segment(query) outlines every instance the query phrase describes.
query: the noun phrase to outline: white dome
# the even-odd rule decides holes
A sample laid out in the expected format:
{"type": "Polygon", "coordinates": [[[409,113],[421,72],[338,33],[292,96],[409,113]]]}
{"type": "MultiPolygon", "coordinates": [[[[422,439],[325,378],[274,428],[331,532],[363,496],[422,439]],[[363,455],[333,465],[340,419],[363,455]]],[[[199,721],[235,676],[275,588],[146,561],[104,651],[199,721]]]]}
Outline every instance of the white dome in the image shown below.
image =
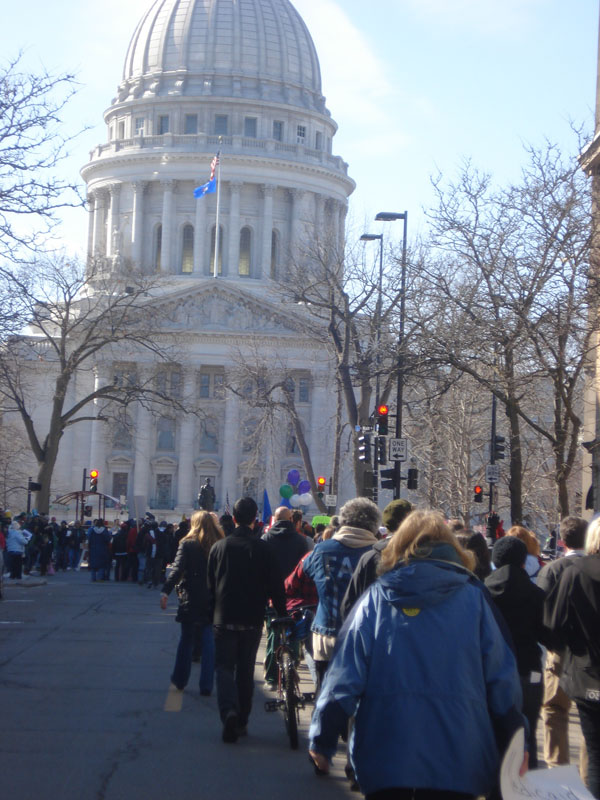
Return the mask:
{"type": "Polygon", "coordinates": [[[190,96],[210,95],[224,97],[254,94],[258,98],[324,110],[319,63],[315,47],[305,24],[289,0],[156,0],[138,25],[130,43],[126,57],[119,99],[139,96],[150,88],[157,94],[180,94],[190,96]]]}

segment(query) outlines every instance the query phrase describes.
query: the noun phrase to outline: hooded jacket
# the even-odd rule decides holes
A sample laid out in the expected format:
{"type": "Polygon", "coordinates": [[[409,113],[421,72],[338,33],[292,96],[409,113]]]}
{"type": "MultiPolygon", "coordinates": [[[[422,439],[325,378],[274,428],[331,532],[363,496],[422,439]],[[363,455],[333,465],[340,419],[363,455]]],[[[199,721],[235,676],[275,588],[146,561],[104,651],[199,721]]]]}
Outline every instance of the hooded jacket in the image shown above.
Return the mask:
{"type": "Polygon", "coordinates": [[[458,564],[439,559],[440,549],[434,548],[435,558],[416,559],[385,574],[363,595],[340,632],[336,651],[327,673],[310,728],[311,749],[331,758],[336,749],[337,738],[349,716],[356,715],[354,730],[350,740],[351,758],[361,790],[367,794],[388,787],[425,788],[483,795],[491,790],[499,765],[498,738],[504,744],[518,727],[526,727],[526,722],[520,713],[521,691],[514,655],[503,637],[485,594],[472,583],[472,574],[458,564]]]}
{"type": "Polygon", "coordinates": [[[312,626],[312,632],[326,636],[336,636],[342,624],[341,603],[355,568],[362,555],[373,547],[377,541],[375,534],[367,530],[343,526],[334,535],[331,539],[319,542],[303,563],[304,572],[315,582],[319,598],[319,603],[312,626]]]}
{"type": "Polygon", "coordinates": [[[23,555],[25,551],[25,546],[31,538],[31,534],[22,530],[18,525],[11,523],[8,532],[6,540],[6,551],[23,555]]]}
{"type": "Polygon", "coordinates": [[[485,583],[494,601],[504,617],[511,633],[515,648],[519,674],[527,678],[532,671],[542,672],[542,652],[538,642],[547,644],[548,640],[543,625],[544,592],[532,582],[524,567],[507,564],[497,569],[486,578],[485,583]]]}
{"type": "Polygon", "coordinates": [[[269,544],[273,551],[280,568],[282,579],[287,578],[294,569],[300,560],[309,551],[309,545],[305,536],[297,532],[291,520],[278,520],[261,538],[269,544]]]}

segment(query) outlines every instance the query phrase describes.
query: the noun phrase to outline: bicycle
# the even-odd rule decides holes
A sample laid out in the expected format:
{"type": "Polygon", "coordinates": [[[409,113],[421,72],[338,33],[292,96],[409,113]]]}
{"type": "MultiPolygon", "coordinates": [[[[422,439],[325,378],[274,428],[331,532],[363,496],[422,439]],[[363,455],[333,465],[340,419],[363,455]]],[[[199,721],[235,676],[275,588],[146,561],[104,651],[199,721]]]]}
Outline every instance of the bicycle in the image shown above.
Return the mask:
{"type": "Polygon", "coordinates": [[[277,643],[275,651],[278,669],[277,699],[265,701],[265,711],[272,712],[282,709],[287,733],[292,749],[298,749],[298,733],[299,709],[304,709],[306,703],[314,701],[314,693],[308,692],[304,693],[300,691],[300,681],[296,666],[296,657],[293,650],[293,643],[302,641],[309,635],[312,612],[310,608],[302,608],[285,617],[274,618],[270,621],[276,633],[277,643]]]}

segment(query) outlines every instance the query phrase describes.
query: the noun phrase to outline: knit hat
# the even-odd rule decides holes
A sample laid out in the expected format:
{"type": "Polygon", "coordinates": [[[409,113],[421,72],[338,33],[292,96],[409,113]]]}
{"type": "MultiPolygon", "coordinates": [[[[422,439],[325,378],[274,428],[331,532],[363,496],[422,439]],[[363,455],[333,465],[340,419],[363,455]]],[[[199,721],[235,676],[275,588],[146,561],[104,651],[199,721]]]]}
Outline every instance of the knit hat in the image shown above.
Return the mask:
{"type": "Polygon", "coordinates": [[[512,565],[522,567],[526,561],[527,553],[527,549],[524,542],[514,536],[504,536],[495,543],[492,552],[492,558],[494,565],[498,568],[507,565],[512,565]]]}
{"type": "Polygon", "coordinates": [[[392,533],[394,533],[407,516],[412,512],[413,508],[412,504],[408,501],[404,499],[398,499],[390,502],[384,509],[382,513],[382,521],[386,528],[392,533]]]}

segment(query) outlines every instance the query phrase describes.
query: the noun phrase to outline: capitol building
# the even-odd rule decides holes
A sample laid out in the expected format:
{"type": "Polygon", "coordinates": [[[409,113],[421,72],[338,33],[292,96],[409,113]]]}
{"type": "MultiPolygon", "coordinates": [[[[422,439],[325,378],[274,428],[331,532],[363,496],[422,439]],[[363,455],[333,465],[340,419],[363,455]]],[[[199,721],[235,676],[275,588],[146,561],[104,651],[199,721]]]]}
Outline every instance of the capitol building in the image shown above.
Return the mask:
{"type": "MultiPolygon", "coordinates": [[[[240,353],[248,343],[268,362],[283,364],[292,379],[295,400],[316,474],[331,475],[333,438],[327,433],[336,381],[330,361],[315,349],[306,310],[284,302],[276,287],[285,279],[290,260],[309,243],[326,239],[335,247],[343,247],[348,198],[355,187],[344,160],[333,153],[336,125],[325,105],[317,53],[307,27],[289,0],[155,0],[138,24],[125,55],[122,79],[105,117],[107,139],[95,147],[80,173],[86,185],[89,213],[87,240],[88,259],[119,280],[135,273],[156,277],[159,289],[152,299],[155,329],[176,333],[180,355],[176,365],[156,364],[148,352],[134,367],[143,377],[159,374],[165,386],[176,387],[200,409],[201,414],[167,414],[138,403],[128,408],[130,428],[99,421],[78,424],[65,432],[52,484],[52,497],[81,487],[82,467],[99,469],[101,492],[126,499],[131,515],[149,508],[166,518],[189,512],[206,477],[212,478],[219,508],[248,492],[261,502],[265,487],[274,506],[289,469],[306,473],[288,421],[282,416],[279,431],[261,444],[260,458],[252,460],[246,437],[256,422],[252,410],[236,394],[225,390],[240,353]],[[196,199],[193,190],[209,180],[212,159],[220,150],[219,217],[216,193],[196,199]]],[[[129,366],[102,355],[90,376],[77,376],[72,400],[94,380],[101,385],[129,366]]]]}

